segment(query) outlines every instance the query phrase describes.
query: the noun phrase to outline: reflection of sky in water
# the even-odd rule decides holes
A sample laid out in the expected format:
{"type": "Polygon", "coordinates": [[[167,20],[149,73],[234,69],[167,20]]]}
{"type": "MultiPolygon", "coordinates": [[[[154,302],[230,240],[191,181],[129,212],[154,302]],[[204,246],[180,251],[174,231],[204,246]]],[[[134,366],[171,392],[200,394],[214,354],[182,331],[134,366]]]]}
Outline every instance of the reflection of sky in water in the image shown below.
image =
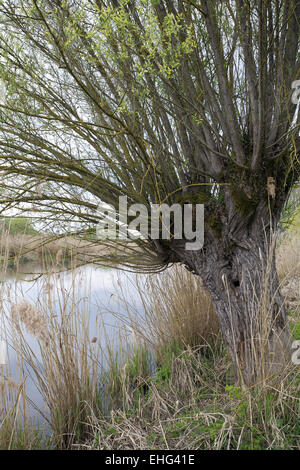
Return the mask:
{"type": "MultiPolygon", "coordinates": [[[[103,362],[105,367],[105,357],[106,339],[117,347],[119,331],[120,319],[124,318],[125,324],[128,317],[124,300],[132,311],[142,312],[142,307],[136,289],[136,274],[109,269],[86,266],[76,270],[63,273],[42,276],[36,280],[30,282],[30,276],[19,272],[17,280],[13,272],[8,273],[2,289],[3,306],[5,313],[9,315],[10,304],[19,302],[25,299],[32,304],[43,311],[47,311],[47,299],[49,295],[49,285],[52,302],[52,312],[59,313],[63,307],[67,313],[75,306],[76,311],[82,314],[88,314],[90,338],[97,336],[104,351],[103,362]],[[105,327],[105,333],[102,327],[102,334],[99,338],[99,328],[95,326],[104,323],[105,327]],[[122,288],[122,302],[120,298],[120,288],[122,288]],[[111,313],[116,312],[117,316],[111,313]]],[[[31,369],[27,365],[26,370],[26,387],[27,395],[39,408],[43,409],[43,400],[38,390],[30,377],[31,369]]],[[[14,351],[9,346],[10,375],[19,383],[19,376],[14,351]]],[[[38,343],[32,335],[25,333],[25,337],[39,361],[40,355],[38,343]]],[[[23,268],[30,272],[38,272],[38,268],[27,265],[23,268]]],[[[30,414],[36,415],[36,413],[29,406],[30,414]]],[[[143,279],[141,274],[138,279],[143,279]]]]}

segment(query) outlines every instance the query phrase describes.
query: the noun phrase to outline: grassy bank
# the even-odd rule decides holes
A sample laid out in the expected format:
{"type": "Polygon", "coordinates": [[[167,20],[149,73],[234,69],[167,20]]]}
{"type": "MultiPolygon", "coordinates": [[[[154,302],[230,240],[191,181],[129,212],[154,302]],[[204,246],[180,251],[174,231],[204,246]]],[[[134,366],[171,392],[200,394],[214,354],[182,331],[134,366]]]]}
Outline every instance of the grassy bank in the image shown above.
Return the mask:
{"type": "Polygon", "coordinates": [[[140,376],[137,385],[130,387],[130,380],[126,377],[122,377],[124,406],[116,407],[109,417],[91,413],[88,423],[90,436],[81,448],[94,449],[253,449],[299,449],[300,430],[299,425],[299,380],[296,368],[289,367],[280,377],[272,377],[264,383],[256,385],[253,389],[245,390],[231,383],[231,364],[222,348],[206,351],[189,348],[167,356],[152,378],[140,376]]]}
{"type": "MultiPolygon", "coordinates": [[[[219,332],[218,322],[211,301],[200,280],[179,267],[157,276],[149,276],[146,285],[137,280],[138,295],[143,306],[142,313],[126,302],[120,285],[119,299],[127,313],[125,326],[120,326],[118,351],[113,343],[104,351],[100,340],[105,332],[105,325],[98,323],[91,334],[88,288],[84,299],[76,299],[76,277],[68,290],[62,281],[54,288],[50,277],[46,276],[39,304],[33,305],[26,301],[15,304],[11,302],[6,318],[10,326],[6,339],[17,353],[18,380],[12,377],[10,365],[1,366],[1,405],[0,448],[5,449],[65,448],[72,449],[300,449],[299,406],[299,366],[289,361],[279,374],[266,376],[251,388],[237,386],[233,372],[232,361],[219,332]],[[47,407],[39,410],[46,426],[45,430],[29,417],[28,411],[29,403],[27,392],[28,366],[47,407]],[[35,339],[41,358],[28,342],[28,335],[35,339]],[[104,359],[106,364],[105,370],[99,366],[104,359]],[[59,311],[57,315],[57,301],[59,297],[59,311]]],[[[277,262],[280,280],[289,308],[290,328],[295,339],[300,339],[300,288],[300,241],[293,235],[284,238],[278,247],[277,262]]],[[[2,299],[7,297],[5,282],[2,287],[2,299]]],[[[124,317],[114,311],[120,322],[124,317]]]]}

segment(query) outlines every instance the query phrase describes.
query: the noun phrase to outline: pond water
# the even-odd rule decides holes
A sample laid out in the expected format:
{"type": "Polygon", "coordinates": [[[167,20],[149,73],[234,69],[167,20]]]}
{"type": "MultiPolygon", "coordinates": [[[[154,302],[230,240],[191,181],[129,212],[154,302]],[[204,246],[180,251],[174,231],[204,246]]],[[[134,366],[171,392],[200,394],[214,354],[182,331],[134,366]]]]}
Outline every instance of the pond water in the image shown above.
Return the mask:
{"type": "MultiPolygon", "coordinates": [[[[143,309],[137,290],[137,275],[141,286],[145,283],[145,276],[109,268],[102,268],[89,265],[68,271],[51,273],[47,272],[39,275],[44,270],[39,265],[27,263],[17,269],[19,271],[10,270],[3,274],[1,280],[2,305],[3,307],[2,330],[9,328],[5,322],[5,317],[10,315],[11,306],[25,300],[37,308],[45,311],[49,306],[45,308],[51,297],[51,312],[60,315],[62,310],[67,311],[75,307],[79,315],[88,315],[89,321],[89,330],[90,338],[94,338],[96,329],[99,324],[103,326],[100,339],[97,332],[96,334],[104,352],[107,347],[107,342],[118,347],[118,340],[120,332],[120,328],[130,333],[128,310],[142,316],[143,309]]],[[[25,364],[26,374],[26,393],[29,399],[35,404],[38,409],[42,409],[47,414],[42,396],[35,384],[31,368],[25,364]]],[[[11,344],[8,344],[9,375],[18,382],[20,382],[16,355],[11,344]]],[[[38,360],[41,358],[38,341],[33,336],[25,332],[24,337],[38,360]]],[[[29,412],[39,423],[44,421],[34,407],[29,406],[29,412]]],[[[102,366],[105,367],[105,354],[104,354],[102,366]]]]}

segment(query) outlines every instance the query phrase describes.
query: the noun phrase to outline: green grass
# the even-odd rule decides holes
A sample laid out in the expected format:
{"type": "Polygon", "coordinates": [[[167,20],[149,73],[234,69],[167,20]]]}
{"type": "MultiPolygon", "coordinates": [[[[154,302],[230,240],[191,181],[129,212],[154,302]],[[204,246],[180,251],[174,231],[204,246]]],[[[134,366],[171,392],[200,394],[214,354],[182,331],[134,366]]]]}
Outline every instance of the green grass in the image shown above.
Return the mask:
{"type": "Polygon", "coordinates": [[[292,225],[294,230],[298,232],[299,232],[300,228],[300,209],[298,209],[294,217],[293,223],[292,225]]]}
{"type": "Polygon", "coordinates": [[[291,330],[293,337],[296,340],[300,340],[300,320],[299,322],[293,325],[292,324],[291,330]]]}
{"type": "Polygon", "coordinates": [[[245,449],[249,450],[278,449],[299,449],[300,437],[298,418],[299,414],[299,382],[298,371],[291,366],[281,377],[273,377],[263,385],[259,384],[249,389],[244,389],[228,382],[231,360],[220,347],[203,352],[195,349],[179,350],[164,355],[165,360],[161,362],[154,375],[142,378],[148,388],[146,393],[137,393],[137,388],[133,389],[127,386],[118,389],[118,396],[123,393],[123,399],[119,400],[120,406],[114,408],[113,415],[94,416],[91,422],[95,432],[93,438],[83,444],[93,449],[136,449],[141,448],[152,449],[245,449]],[[136,446],[132,443],[131,434],[134,428],[136,446]]]}
{"type": "Polygon", "coordinates": [[[300,340],[300,313],[298,309],[298,311],[292,310],[289,311],[290,323],[290,330],[292,337],[296,340],[300,340]]]}

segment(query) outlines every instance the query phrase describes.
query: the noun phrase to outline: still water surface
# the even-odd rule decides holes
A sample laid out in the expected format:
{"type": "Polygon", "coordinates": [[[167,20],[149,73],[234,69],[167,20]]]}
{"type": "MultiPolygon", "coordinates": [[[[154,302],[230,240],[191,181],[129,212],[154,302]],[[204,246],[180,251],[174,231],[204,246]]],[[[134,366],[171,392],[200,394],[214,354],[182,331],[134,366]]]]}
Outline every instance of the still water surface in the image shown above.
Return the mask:
{"type": "MultiPolygon", "coordinates": [[[[103,325],[103,334],[98,339],[104,352],[107,347],[107,342],[112,343],[117,347],[120,328],[124,331],[131,332],[128,326],[128,310],[142,315],[142,305],[138,295],[136,284],[137,275],[142,286],[145,280],[144,276],[108,268],[95,267],[90,265],[59,273],[45,273],[40,276],[37,275],[42,272],[42,268],[37,265],[27,263],[18,269],[18,272],[11,270],[2,275],[2,304],[5,315],[10,315],[11,305],[25,300],[45,311],[45,304],[49,298],[49,289],[51,289],[51,312],[60,315],[62,310],[69,311],[75,306],[77,312],[82,312],[89,317],[90,338],[94,338],[97,324],[103,325]]],[[[30,366],[26,366],[26,392],[31,401],[40,409],[47,414],[42,397],[31,377],[32,373],[30,366]]],[[[10,375],[19,383],[18,370],[16,356],[11,345],[8,345],[8,356],[10,375]]],[[[37,358],[41,358],[38,343],[32,335],[25,333],[25,337],[37,358]]],[[[29,413],[42,423],[43,420],[31,405],[29,405],[29,413]]],[[[105,367],[105,355],[104,353],[102,366],[105,367]]]]}

